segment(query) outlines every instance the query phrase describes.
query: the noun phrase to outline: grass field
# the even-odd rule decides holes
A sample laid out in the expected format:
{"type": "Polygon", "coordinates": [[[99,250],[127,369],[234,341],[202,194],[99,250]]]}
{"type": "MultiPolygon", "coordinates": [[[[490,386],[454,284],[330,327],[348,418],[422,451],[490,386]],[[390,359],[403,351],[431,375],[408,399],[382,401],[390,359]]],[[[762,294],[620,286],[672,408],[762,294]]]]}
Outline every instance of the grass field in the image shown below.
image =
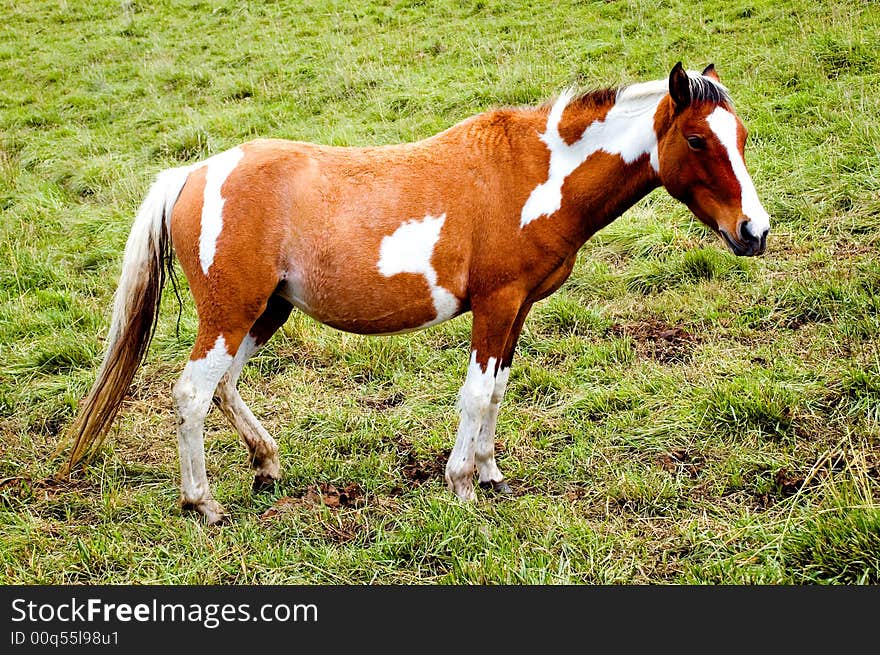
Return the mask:
{"type": "Polygon", "coordinates": [[[880,237],[880,6],[868,0],[750,0],[521,3],[503,0],[242,2],[235,0],[19,0],[0,9],[0,576],[1,583],[327,583],[879,584],[880,580],[880,237]],[[541,103],[572,83],[582,90],[663,77],[679,59],[692,69],[714,61],[751,133],[746,162],[774,225],[765,257],[737,260],[681,206],[659,189],[587,243],[569,282],[531,312],[499,421],[499,463],[515,490],[514,497],[461,504],[446,490],[442,469],[455,437],[457,392],[468,362],[469,315],[417,334],[375,339],[340,333],[296,314],[242,375],[241,393],[279,443],[285,476],[276,491],[252,497],[244,449],[218,410],[209,415],[206,438],[209,473],[216,496],[234,516],[231,525],[213,529],[178,508],[176,440],[170,390],[189,352],[197,322],[186,290],[177,334],[178,306],[169,286],[154,344],[104,448],[88,469],[64,483],[53,481],[55,446],[90,386],[102,352],[123,246],[136,208],[156,172],[264,135],[352,146],[418,140],[492,106],[541,103]]]}

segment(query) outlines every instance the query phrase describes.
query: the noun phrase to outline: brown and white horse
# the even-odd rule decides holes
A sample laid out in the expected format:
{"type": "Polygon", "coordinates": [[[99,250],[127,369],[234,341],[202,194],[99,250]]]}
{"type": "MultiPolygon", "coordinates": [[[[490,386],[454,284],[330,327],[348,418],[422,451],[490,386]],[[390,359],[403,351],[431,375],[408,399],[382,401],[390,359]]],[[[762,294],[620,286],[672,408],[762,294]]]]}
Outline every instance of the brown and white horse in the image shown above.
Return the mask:
{"type": "Polygon", "coordinates": [[[770,224],[743,161],[746,131],[712,65],[701,73],[686,72],[679,62],[666,79],[575,96],[568,91],[540,108],[495,109],[475,116],[420,142],[380,147],[334,147],[282,140],[253,140],[196,164],[161,172],[140,208],[127,242],[106,352],[95,382],[70,430],[74,443],[62,475],[90,453],[106,434],[152,338],[165,273],[175,252],[191,288],[200,321],[192,354],[172,392],[177,414],[182,503],[215,523],[226,515],[211,494],[205,468],[203,423],[213,399],[245,441],[255,473],[255,490],[280,478],[278,447],[235,389],[242,367],[286,320],[293,307],[334,328],[361,334],[394,334],[433,326],[468,311],[472,313],[471,358],[459,398],[460,421],[445,475],[449,488],[462,499],[474,498],[473,473],[485,488],[510,491],[494,457],[494,432],[518,337],[532,305],[557,290],[569,276],[581,245],[654,188],[662,185],[719,235],[736,255],[762,254],[770,224]]]}

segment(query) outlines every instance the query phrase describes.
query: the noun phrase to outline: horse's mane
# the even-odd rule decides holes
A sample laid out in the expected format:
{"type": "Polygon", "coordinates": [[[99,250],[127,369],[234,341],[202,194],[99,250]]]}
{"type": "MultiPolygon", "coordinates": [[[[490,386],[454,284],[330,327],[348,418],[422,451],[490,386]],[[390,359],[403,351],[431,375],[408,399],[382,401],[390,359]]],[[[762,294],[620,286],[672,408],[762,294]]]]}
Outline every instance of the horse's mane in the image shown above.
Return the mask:
{"type": "Polygon", "coordinates": [[[733,102],[726,87],[720,83],[709,77],[699,74],[693,72],[689,72],[690,89],[693,100],[699,102],[707,102],[715,104],[727,104],[732,106],[733,102]]]}
{"type": "Polygon", "coordinates": [[[571,100],[570,104],[581,108],[594,107],[602,107],[615,102],[619,92],[619,88],[608,87],[604,88],[596,89],[577,95],[571,100]]]}
{"type": "MultiPolygon", "coordinates": [[[[581,108],[596,107],[601,107],[623,101],[639,101],[668,93],[668,78],[664,79],[614,87],[610,87],[591,90],[577,95],[573,95],[570,104],[581,108]]],[[[734,105],[726,87],[713,79],[694,71],[688,71],[692,99],[697,102],[734,105]]],[[[540,106],[540,109],[549,111],[555,101],[548,101],[540,106]]]]}
{"type": "Polygon", "coordinates": [[[580,108],[601,107],[615,103],[621,87],[613,87],[601,88],[578,94],[575,91],[573,87],[567,87],[559,96],[550,99],[537,106],[538,111],[548,113],[561,95],[566,95],[569,99],[566,104],[569,106],[575,106],[580,108]]]}
{"type": "MultiPolygon", "coordinates": [[[[691,96],[693,101],[732,105],[733,103],[726,87],[715,80],[696,71],[687,71],[691,96]]],[[[669,82],[667,77],[659,80],[637,83],[626,86],[619,87],[616,98],[618,102],[625,100],[636,100],[663,95],[669,92],[669,82]]]]}

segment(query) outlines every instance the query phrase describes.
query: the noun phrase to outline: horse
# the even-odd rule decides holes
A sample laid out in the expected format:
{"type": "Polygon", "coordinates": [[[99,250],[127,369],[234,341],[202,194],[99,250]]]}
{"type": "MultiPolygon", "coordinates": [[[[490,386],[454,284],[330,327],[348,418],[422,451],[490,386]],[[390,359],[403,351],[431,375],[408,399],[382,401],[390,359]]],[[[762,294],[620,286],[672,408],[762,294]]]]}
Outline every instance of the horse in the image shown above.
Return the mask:
{"type": "Polygon", "coordinates": [[[366,335],[396,334],[428,328],[469,311],[472,316],[470,359],[458,400],[459,424],[444,476],[450,491],[464,501],[475,499],[474,473],[487,493],[512,491],[495,460],[495,428],[520,332],[533,305],[556,291],[568,278],[584,242],[659,185],[717,234],[736,256],[762,255],[771,223],[744,163],[746,130],[713,64],[698,72],[685,70],[679,61],[663,79],[577,94],[568,89],[541,106],[489,109],[421,141],[375,147],[337,147],[279,139],[254,139],[196,163],[159,172],[141,205],[127,239],[104,356],[95,380],[68,431],[69,455],[57,473],[62,477],[93,454],[107,433],[155,332],[163,285],[177,257],[197,308],[198,328],[191,354],[171,392],[176,413],[182,508],[198,511],[210,525],[228,517],[213,496],[206,476],[203,425],[212,402],[221,409],[246,446],[257,493],[281,477],[278,446],[240,396],[236,386],[244,365],[286,321],[294,307],[331,328],[366,335]]]}

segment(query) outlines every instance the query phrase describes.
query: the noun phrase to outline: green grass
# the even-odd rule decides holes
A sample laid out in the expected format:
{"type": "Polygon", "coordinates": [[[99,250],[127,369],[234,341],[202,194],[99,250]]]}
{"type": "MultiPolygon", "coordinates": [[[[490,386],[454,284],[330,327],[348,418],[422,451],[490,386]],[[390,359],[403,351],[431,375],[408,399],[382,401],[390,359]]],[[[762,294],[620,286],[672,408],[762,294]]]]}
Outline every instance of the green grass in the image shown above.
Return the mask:
{"type": "Polygon", "coordinates": [[[0,583],[511,583],[880,584],[880,353],[877,348],[880,222],[880,11],[873,1],[623,2],[520,3],[500,0],[304,2],[21,0],[1,10],[0,41],[0,583]],[[297,314],[242,374],[241,394],[280,443],[285,476],[275,492],[252,497],[244,450],[218,411],[209,415],[205,442],[214,492],[235,518],[229,527],[209,528],[177,507],[177,459],[170,391],[191,346],[197,322],[185,287],[178,335],[176,301],[168,288],[156,339],[106,444],[89,469],[66,484],[53,482],[53,449],[91,383],[101,355],[122,248],[136,208],[156,172],[262,135],[355,146],[417,140],[492,106],[540,103],[571,83],[583,89],[663,77],[678,59],[693,69],[714,61],[751,133],[746,160],[774,224],[767,254],[759,259],[736,259],[683,208],[659,189],[587,243],[566,286],[536,307],[527,322],[498,426],[499,461],[517,494],[463,505],[445,489],[441,473],[456,432],[455,400],[467,366],[469,315],[417,334],[373,339],[338,333],[297,314]],[[280,500],[321,484],[357,485],[362,498],[339,508],[280,500]]]}

